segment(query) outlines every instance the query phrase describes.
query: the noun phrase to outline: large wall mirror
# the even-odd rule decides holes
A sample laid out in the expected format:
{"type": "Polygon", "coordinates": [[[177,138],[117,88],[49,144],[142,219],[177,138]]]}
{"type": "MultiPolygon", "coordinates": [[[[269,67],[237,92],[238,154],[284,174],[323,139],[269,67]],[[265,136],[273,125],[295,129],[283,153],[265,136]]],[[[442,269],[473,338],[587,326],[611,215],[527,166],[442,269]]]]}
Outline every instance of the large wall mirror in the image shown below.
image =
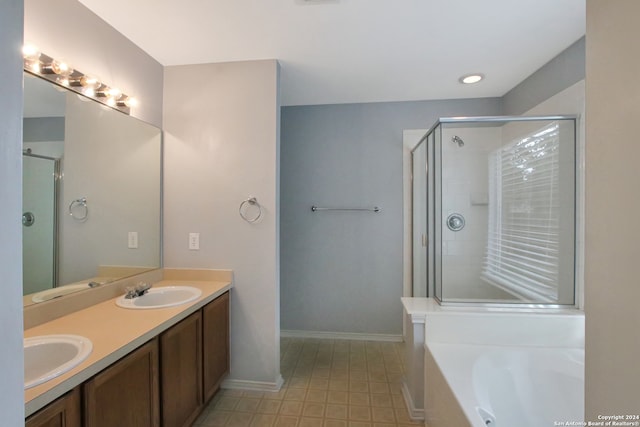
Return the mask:
{"type": "Polygon", "coordinates": [[[146,123],[58,86],[46,80],[24,73],[23,192],[23,289],[25,305],[61,297],[72,292],[88,289],[161,266],[161,162],[162,138],[160,130],[146,123]]]}

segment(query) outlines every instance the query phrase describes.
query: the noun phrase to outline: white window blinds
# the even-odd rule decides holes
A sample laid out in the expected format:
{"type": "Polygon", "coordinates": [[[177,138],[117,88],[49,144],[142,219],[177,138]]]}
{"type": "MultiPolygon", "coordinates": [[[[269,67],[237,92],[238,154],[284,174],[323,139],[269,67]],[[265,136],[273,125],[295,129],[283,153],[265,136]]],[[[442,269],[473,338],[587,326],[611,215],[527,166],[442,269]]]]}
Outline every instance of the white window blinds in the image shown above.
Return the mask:
{"type": "Polygon", "coordinates": [[[554,122],[539,131],[512,142],[491,153],[489,157],[489,234],[482,275],[484,280],[526,301],[554,303],[558,302],[560,228],[559,177],[560,156],[559,141],[559,124],[554,122]]]}

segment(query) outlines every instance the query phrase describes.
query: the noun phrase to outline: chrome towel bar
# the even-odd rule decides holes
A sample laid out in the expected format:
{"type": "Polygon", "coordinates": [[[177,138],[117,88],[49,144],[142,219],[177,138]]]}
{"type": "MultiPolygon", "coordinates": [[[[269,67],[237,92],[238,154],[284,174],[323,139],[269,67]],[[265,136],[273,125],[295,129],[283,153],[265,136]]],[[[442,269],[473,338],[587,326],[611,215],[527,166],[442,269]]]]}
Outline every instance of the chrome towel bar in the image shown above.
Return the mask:
{"type": "Polygon", "coordinates": [[[337,208],[323,207],[311,206],[311,210],[314,212],[321,211],[364,211],[373,212],[377,213],[381,211],[381,208],[375,206],[372,208],[337,208]]]}

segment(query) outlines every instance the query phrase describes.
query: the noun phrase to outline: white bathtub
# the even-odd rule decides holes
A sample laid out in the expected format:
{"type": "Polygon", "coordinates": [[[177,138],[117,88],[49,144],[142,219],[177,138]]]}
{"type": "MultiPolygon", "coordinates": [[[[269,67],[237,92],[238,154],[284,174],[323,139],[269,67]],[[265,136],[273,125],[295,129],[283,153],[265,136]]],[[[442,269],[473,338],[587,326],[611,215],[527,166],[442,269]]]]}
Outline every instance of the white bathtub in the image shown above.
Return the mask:
{"type": "Polygon", "coordinates": [[[487,427],[546,427],[568,422],[582,422],[584,414],[584,315],[577,311],[568,311],[564,314],[491,312],[478,312],[439,312],[426,317],[425,362],[425,416],[428,427],[487,427]]]}
{"type": "Polygon", "coordinates": [[[474,427],[528,426],[535,427],[553,426],[554,422],[581,421],[584,413],[584,349],[535,348],[431,343],[428,348],[470,425],[474,427]]]}

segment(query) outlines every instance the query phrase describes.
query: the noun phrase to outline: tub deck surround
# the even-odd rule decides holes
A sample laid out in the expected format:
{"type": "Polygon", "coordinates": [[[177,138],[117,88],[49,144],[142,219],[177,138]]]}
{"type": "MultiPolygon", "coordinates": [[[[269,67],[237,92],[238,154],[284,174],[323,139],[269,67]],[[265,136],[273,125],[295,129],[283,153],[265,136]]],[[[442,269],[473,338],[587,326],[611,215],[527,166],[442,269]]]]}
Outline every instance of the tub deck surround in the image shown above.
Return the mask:
{"type": "Polygon", "coordinates": [[[435,300],[424,298],[402,298],[406,322],[424,327],[424,344],[420,350],[415,344],[421,339],[414,337],[414,342],[407,344],[414,350],[414,361],[422,353],[424,364],[418,367],[416,363],[407,366],[407,377],[420,374],[409,370],[422,368],[424,372],[424,413],[427,425],[437,427],[455,425],[477,427],[489,425],[545,425],[554,421],[581,420],[584,409],[583,389],[584,379],[584,312],[574,309],[528,309],[439,306],[435,300]]]}
{"type": "Polygon", "coordinates": [[[424,420],[424,344],[426,313],[426,309],[431,300],[426,298],[403,298],[401,300],[403,305],[405,361],[406,371],[402,381],[401,391],[410,417],[414,420],[424,420]]]}
{"type": "Polygon", "coordinates": [[[456,417],[451,413],[462,411],[468,423],[454,424],[458,426],[485,427],[489,425],[498,425],[530,427],[553,426],[555,422],[582,421],[584,414],[584,348],[531,347],[440,343],[427,343],[425,398],[432,403],[425,403],[430,427],[449,426],[441,421],[456,417]],[[444,377],[446,384],[437,384],[438,373],[444,377]],[[437,390],[429,380],[435,376],[437,390]],[[449,396],[448,400],[442,396],[449,396]]]}
{"type": "Polygon", "coordinates": [[[232,287],[232,275],[230,271],[215,273],[209,270],[184,270],[168,269],[163,272],[164,279],[153,284],[154,287],[177,285],[193,286],[202,290],[202,295],[195,301],[179,306],[149,310],[135,310],[118,307],[112,298],[25,330],[24,337],[54,334],[77,334],[90,339],[93,344],[93,351],[85,361],[65,374],[25,391],[25,416],[29,416],[49,403],[110,365],[144,343],[198,310],[228,290],[232,287]]]}

